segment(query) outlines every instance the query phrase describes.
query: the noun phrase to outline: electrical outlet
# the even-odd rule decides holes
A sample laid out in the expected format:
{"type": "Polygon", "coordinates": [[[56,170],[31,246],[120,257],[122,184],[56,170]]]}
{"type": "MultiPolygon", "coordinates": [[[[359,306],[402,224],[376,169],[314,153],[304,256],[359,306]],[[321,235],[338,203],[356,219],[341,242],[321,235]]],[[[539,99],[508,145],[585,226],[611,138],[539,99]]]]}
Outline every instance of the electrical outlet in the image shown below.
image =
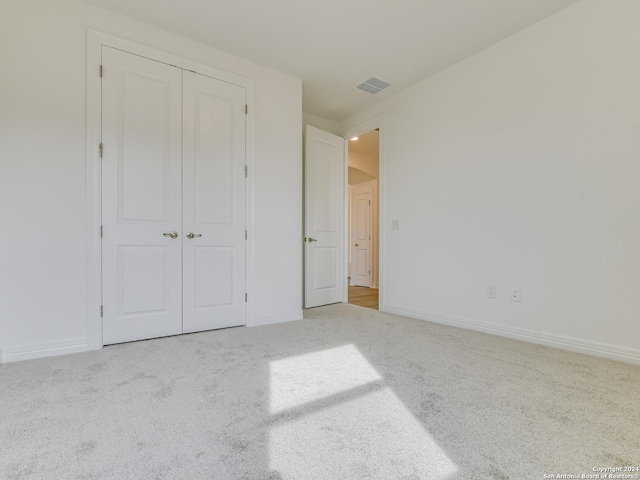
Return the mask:
{"type": "Polygon", "coordinates": [[[496,285],[487,285],[487,298],[494,299],[496,298],[496,285]]]}
{"type": "Polygon", "coordinates": [[[399,220],[392,220],[392,230],[399,230],[399,220]]]}
{"type": "Polygon", "coordinates": [[[520,302],[521,298],[520,292],[520,288],[518,287],[513,287],[511,291],[511,301],[516,302],[520,302]]]}

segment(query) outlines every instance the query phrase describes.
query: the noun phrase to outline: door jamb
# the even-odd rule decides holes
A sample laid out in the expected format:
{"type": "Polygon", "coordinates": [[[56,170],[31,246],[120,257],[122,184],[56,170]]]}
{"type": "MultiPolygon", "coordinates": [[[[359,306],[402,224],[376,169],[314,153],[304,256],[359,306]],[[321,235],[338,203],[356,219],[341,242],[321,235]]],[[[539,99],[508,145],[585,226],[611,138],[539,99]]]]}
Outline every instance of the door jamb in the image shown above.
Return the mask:
{"type": "MultiPolygon", "coordinates": [[[[87,282],[87,327],[88,349],[92,351],[103,347],[101,310],[102,300],[102,264],[100,231],[102,191],[99,146],[102,140],[101,109],[101,80],[99,74],[102,46],[107,46],[171,65],[243,87],[246,92],[246,102],[249,107],[246,117],[246,164],[249,174],[246,180],[245,197],[245,217],[246,229],[250,232],[254,231],[253,203],[254,199],[255,119],[255,83],[252,79],[115,36],[104,32],[89,28],[87,32],[87,126],[86,135],[87,195],[87,249],[88,259],[87,282]]],[[[253,235],[249,234],[245,247],[245,287],[248,297],[245,309],[245,322],[247,326],[254,325],[254,248],[253,235]]]]}
{"type": "MultiPolygon", "coordinates": [[[[362,122],[344,132],[343,136],[345,143],[345,167],[344,171],[345,185],[348,185],[348,147],[350,138],[369,132],[377,128],[379,129],[379,164],[378,187],[378,206],[379,224],[378,241],[379,248],[378,257],[379,293],[378,307],[379,311],[385,311],[385,285],[386,285],[384,264],[385,254],[385,242],[384,227],[386,224],[385,204],[384,145],[384,114],[380,114],[362,122]]],[[[345,255],[344,270],[345,285],[343,302],[348,303],[348,255],[345,255]]],[[[349,206],[348,193],[348,188],[345,187],[345,232],[348,232],[348,210],[349,206]]],[[[348,235],[345,235],[345,248],[349,248],[349,240],[348,235]]]]}

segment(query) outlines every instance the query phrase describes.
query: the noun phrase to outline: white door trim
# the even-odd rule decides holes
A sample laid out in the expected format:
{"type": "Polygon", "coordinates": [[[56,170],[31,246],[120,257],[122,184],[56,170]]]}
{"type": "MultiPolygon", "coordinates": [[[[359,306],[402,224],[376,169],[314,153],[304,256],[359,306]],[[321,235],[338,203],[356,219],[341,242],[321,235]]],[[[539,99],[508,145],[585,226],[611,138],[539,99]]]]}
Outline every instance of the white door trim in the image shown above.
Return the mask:
{"type": "Polygon", "coordinates": [[[87,29],[87,152],[87,244],[88,260],[87,283],[87,326],[88,348],[92,350],[103,348],[102,319],[100,315],[100,307],[102,303],[102,281],[100,228],[101,222],[101,174],[99,148],[101,140],[101,83],[99,73],[102,46],[107,46],[198,73],[246,88],[248,111],[246,118],[246,163],[249,173],[246,184],[246,223],[249,234],[246,246],[246,290],[248,297],[246,308],[246,326],[255,324],[253,301],[254,257],[253,233],[254,229],[253,205],[254,199],[254,182],[253,178],[255,150],[255,82],[251,79],[150,47],[117,37],[107,33],[92,29],[87,29]]]}
{"type": "MultiPolygon", "coordinates": [[[[378,187],[379,232],[378,237],[379,246],[378,269],[379,280],[378,285],[380,289],[379,302],[378,306],[380,311],[385,311],[385,294],[386,290],[384,286],[386,282],[385,277],[385,245],[386,219],[384,154],[385,150],[384,145],[384,123],[385,115],[382,114],[371,118],[345,131],[343,135],[345,142],[345,158],[348,159],[348,150],[349,139],[355,136],[362,135],[377,128],[379,129],[379,164],[378,187]]],[[[349,205],[348,196],[348,192],[345,193],[345,231],[348,231],[348,211],[349,205]]],[[[348,304],[348,282],[345,282],[344,297],[344,302],[348,304]]],[[[345,255],[345,263],[344,267],[345,279],[348,273],[348,255],[345,255]]],[[[348,160],[345,163],[345,179],[348,179],[348,160]]],[[[347,234],[345,237],[345,248],[348,248],[349,239],[347,234]]]]}

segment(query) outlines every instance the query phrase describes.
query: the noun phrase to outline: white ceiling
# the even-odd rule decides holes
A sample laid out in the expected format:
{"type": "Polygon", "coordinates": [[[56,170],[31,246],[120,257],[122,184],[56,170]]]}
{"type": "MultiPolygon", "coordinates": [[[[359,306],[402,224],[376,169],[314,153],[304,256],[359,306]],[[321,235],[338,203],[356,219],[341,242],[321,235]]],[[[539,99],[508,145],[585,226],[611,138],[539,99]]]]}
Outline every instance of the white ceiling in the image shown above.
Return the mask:
{"type": "Polygon", "coordinates": [[[462,59],[469,56],[573,3],[578,0],[237,0],[84,0],[196,40],[303,80],[303,108],[305,112],[334,120],[341,120],[462,59]],[[372,75],[393,85],[373,96],[354,88],[372,75]]]}

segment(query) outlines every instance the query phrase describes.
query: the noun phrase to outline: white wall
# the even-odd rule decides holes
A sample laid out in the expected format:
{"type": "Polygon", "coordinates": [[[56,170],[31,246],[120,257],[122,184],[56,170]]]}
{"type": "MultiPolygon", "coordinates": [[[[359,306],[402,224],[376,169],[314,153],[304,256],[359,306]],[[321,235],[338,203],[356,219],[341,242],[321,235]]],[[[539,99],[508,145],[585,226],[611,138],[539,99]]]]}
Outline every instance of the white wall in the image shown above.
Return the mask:
{"type": "Polygon", "coordinates": [[[306,133],[306,126],[310,125],[333,134],[338,135],[342,134],[340,122],[338,122],[314,115],[307,113],[303,113],[303,134],[306,133]]]}
{"type": "Polygon", "coordinates": [[[343,122],[345,131],[376,115],[384,114],[384,152],[385,217],[389,224],[381,227],[385,240],[383,288],[386,310],[640,363],[640,303],[637,299],[640,267],[640,196],[637,191],[640,174],[640,63],[637,56],[640,43],[640,3],[635,0],[584,0],[343,122]],[[522,302],[508,301],[511,286],[521,287],[522,302]],[[497,284],[498,299],[486,299],[487,284],[497,284]],[[392,219],[400,220],[400,231],[390,231],[392,219]]]}
{"type": "Polygon", "coordinates": [[[5,360],[83,349],[87,339],[87,299],[86,140],[86,40],[88,27],[93,28],[253,79],[256,86],[255,188],[254,203],[255,230],[254,306],[256,324],[301,317],[301,211],[301,81],[181,37],[76,0],[3,0],[0,4],[0,159],[0,320],[5,360]]]}
{"type": "Polygon", "coordinates": [[[349,150],[348,166],[349,166],[365,172],[374,178],[379,178],[379,160],[377,155],[372,155],[360,152],[349,150]]]}

